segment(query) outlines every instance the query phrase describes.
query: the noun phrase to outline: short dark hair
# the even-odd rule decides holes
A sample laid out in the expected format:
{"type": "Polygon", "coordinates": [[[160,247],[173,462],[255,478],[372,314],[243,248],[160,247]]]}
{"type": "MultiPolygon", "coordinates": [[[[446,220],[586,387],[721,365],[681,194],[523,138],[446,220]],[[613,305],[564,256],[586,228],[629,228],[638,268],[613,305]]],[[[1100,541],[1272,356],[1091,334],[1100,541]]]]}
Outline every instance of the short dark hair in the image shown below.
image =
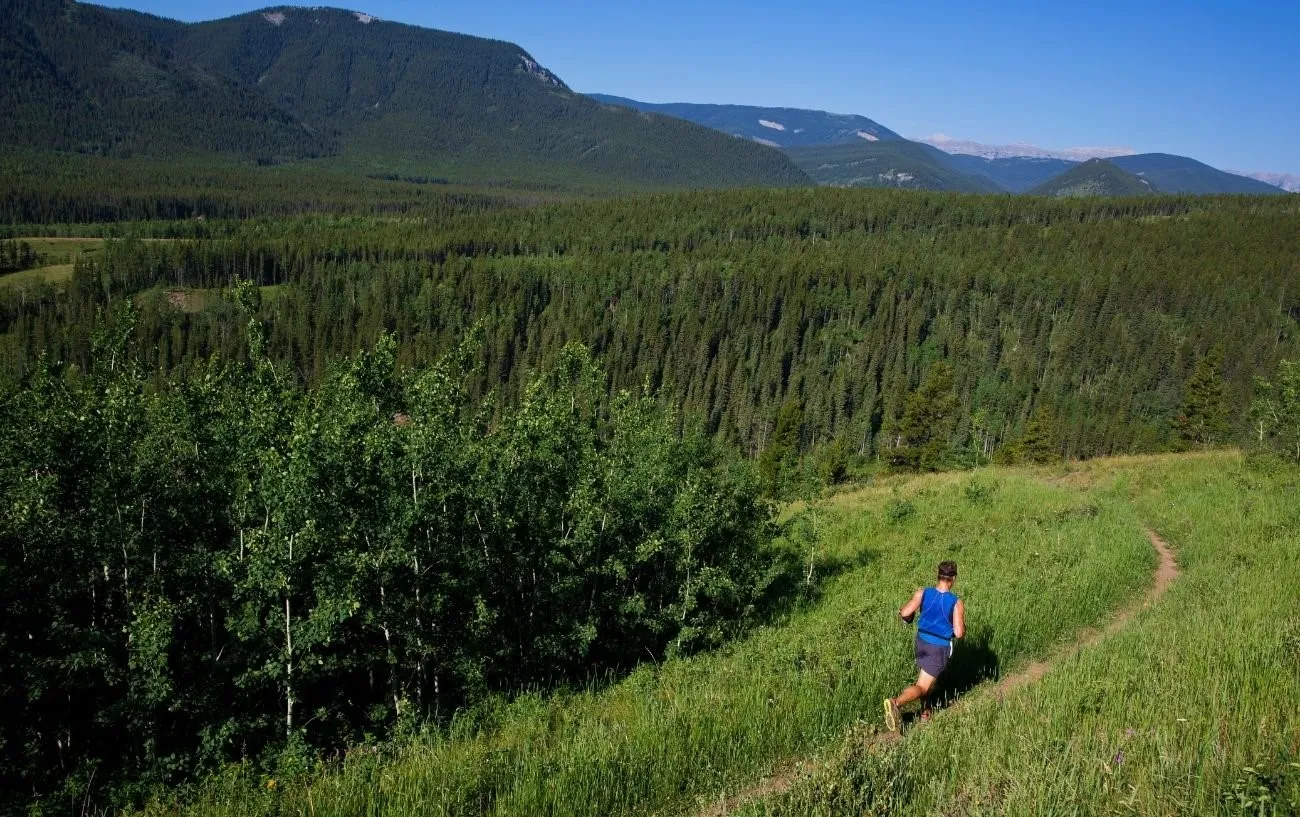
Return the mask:
{"type": "Polygon", "coordinates": [[[939,563],[938,568],[938,577],[941,579],[954,579],[957,575],[957,566],[955,562],[951,560],[946,560],[939,563]]]}

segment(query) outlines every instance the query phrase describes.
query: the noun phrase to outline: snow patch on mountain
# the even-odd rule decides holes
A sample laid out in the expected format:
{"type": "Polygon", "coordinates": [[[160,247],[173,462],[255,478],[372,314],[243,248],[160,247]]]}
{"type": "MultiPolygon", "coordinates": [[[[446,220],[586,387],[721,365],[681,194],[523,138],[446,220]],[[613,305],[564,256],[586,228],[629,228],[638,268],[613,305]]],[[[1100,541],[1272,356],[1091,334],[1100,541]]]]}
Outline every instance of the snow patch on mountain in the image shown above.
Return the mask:
{"type": "Polygon", "coordinates": [[[856,135],[865,140],[872,142],[879,141],[879,139],[876,135],[860,130],[856,131],[856,135]]]}
{"type": "Polygon", "coordinates": [[[1300,176],[1285,173],[1252,171],[1229,170],[1228,172],[1267,183],[1293,193],[1300,192],[1300,176]]]}
{"type": "Polygon", "coordinates": [[[379,19],[375,16],[360,12],[352,12],[355,18],[362,24],[369,24],[379,19]]]}
{"type": "Polygon", "coordinates": [[[780,123],[763,119],[759,119],[758,122],[761,126],[778,131],[785,131],[786,129],[784,125],[780,123]]]}
{"type": "Polygon", "coordinates": [[[286,15],[281,12],[264,12],[261,16],[271,24],[278,27],[284,23],[286,19],[286,15]]]}
{"type": "Polygon", "coordinates": [[[770,147],[779,148],[780,144],[772,140],[771,140],[755,136],[751,138],[756,142],[770,147]]]}
{"type": "Polygon", "coordinates": [[[1110,158],[1137,154],[1135,149],[1127,147],[1078,147],[1059,149],[1044,148],[1027,143],[1014,143],[1006,145],[991,145],[953,138],[941,133],[915,140],[934,146],[950,154],[973,155],[988,159],[1011,158],[1018,157],[1062,159],[1072,161],[1084,161],[1095,158],[1110,158]]]}

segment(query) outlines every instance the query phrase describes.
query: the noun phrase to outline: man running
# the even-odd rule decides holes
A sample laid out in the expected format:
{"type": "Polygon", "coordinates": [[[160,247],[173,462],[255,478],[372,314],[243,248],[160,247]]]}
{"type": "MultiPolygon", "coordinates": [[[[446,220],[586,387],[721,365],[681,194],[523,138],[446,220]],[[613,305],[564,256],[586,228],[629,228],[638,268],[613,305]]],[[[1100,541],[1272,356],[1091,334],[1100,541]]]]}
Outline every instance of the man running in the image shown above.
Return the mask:
{"type": "Polygon", "coordinates": [[[919,610],[920,616],[915,647],[915,660],[919,673],[915,683],[905,688],[897,697],[884,699],[885,721],[889,731],[899,731],[901,724],[901,707],[917,700],[922,702],[923,718],[928,720],[929,710],[927,698],[935,682],[945,669],[952,653],[953,641],[964,636],[964,603],[951,591],[958,571],[955,562],[947,560],[938,564],[937,586],[918,589],[898,613],[903,621],[910,624],[919,610]]]}

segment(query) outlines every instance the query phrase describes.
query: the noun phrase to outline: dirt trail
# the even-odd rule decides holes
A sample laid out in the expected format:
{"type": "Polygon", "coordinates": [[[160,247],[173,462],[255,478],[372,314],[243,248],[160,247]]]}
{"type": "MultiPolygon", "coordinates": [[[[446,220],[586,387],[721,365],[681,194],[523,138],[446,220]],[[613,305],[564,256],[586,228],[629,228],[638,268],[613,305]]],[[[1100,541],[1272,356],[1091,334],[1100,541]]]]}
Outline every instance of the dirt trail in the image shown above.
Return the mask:
{"type": "MultiPolygon", "coordinates": [[[[1172,549],[1158,533],[1148,528],[1145,532],[1160,558],[1150,587],[1144,596],[1118,612],[1103,628],[1084,630],[1075,641],[1042,660],[1033,662],[1020,670],[1002,677],[996,683],[982,688],[998,696],[1042,678],[1055,666],[1125,627],[1138,612],[1151,606],[1165,593],[1180,573],[1172,549]]],[[[801,777],[801,765],[792,760],[779,767],[776,772],[743,791],[716,801],[696,813],[696,817],[724,817],[747,803],[785,792],[801,777]]],[[[874,739],[881,744],[902,739],[895,733],[883,732],[874,739]]],[[[960,709],[964,703],[980,694],[980,687],[946,709],[960,709]]]]}

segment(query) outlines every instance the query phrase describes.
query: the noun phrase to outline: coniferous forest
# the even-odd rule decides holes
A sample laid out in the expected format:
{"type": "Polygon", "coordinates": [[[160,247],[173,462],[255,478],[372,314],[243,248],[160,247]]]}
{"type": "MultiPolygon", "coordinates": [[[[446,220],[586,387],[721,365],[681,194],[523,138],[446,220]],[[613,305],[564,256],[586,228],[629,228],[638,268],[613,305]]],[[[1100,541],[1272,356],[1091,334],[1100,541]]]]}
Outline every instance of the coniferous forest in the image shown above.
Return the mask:
{"type": "MultiPolygon", "coordinates": [[[[704,192],[570,202],[463,193],[392,181],[400,207],[372,207],[374,183],[334,207],[217,213],[179,221],[118,202],[114,223],[87,224],[79,195],[12,197],[1,257],[9,270],[46,264],[24,237],[59,232],[106,236],[101,249],[76,257],[66,283],[0,278],[0,565],[4,615],[0,775],[9,811],[75,794],[116,806],[228,762],[275,763],[383,739],[415,723],[449,724],[515,692],[601,682],[645,662],[715,647],[786,605],[798,566],[778,541],[773,502],[881,469],[928,470],[1249,443],[1300,453],[1300,205],[1293,199],[1151,197],[1070,202],[903,192],[812,190],[704,192]]],[[[203,200],[176,180],[177,201],[203,200]]]]}

